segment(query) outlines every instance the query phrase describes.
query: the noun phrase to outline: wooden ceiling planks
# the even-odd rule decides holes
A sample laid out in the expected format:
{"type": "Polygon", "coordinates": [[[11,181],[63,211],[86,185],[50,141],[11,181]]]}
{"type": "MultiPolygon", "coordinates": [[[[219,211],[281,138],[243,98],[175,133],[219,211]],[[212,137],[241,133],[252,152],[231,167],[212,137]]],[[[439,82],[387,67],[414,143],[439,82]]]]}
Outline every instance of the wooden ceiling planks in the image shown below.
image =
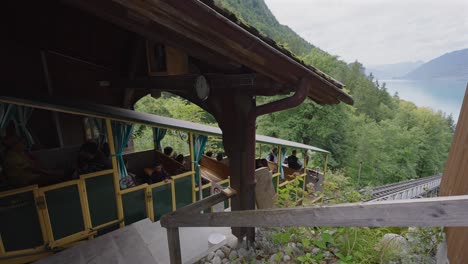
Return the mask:
{"type": "Polygon", "coordinates": [[[269,77],[279,83],[291,86],[297,86],[301,78],[306,77],[315,81],[313,87],[316,91],[310,93],[310,98],[322,104],[335,104],[342,101],[348,104],[353,104],[352,98],[340,89],[343,85],[327,76],[316,69],[309,68],[263,41],[259,37],[252,34],[203,3],[195,0],[185,1],[180,0],[144,1],[111,1],[97,3],[91,0],[63,0],[66,2],[78,6],[110,21],[153,40],[162,39],[168,43],[177,45],[191,55],[204,60],[210,60],[215,63],[229,65],[244,65],[257,72],[269,77]]]}

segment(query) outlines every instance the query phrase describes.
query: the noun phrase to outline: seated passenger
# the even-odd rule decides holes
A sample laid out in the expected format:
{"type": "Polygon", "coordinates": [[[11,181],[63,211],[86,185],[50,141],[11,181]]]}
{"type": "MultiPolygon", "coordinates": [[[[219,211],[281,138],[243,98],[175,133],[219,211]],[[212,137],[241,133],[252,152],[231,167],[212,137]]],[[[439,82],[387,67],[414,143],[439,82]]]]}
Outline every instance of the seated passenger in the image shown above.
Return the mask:
{"type": "Polygon", "coordinates": [[[289,168],[296,170],[300,170],[302,168],[302,164],[301,162],[296,156],[297,153],[296,150],[293,150],[291,155],[288,157],[287,158],[287,164],[289,168]]]}
{"type": "Polygon", "coordinates": [[[205,153],[206,156],[212,158],[213,154],[213,152],[211,151],[209,151],[205,153]]]}
{"type": "Polygon", "coordinates": [[[217,161],[222,161],[223,159],[223,154],[221,153],[217,153],[216,158],[217,161]]]}
{"type": "Polygon", "coordinates": [[[278,150],[277,148],[273,148],[269,154],[268,154],[266,158],[268,162],[269,161],[272,162],[277,163],[277,158],[278,150]]]}
{"type": "Polygon", "coordinates": [[[255,163],[256,169],[264,167],[268,167],[268,163],[266,159],[256,159],[255,163]]]}
{"type": "Polygon", "coordinates": [[[179,154],[175,159],[175,160],[183,165],[184,165],[185,161],[183,154],[179,154]]]}
{"type": "Polygon", "coordinates": [[[34,184],[37,184],[41,186],[57,183],[63,179],[63,172],[54,172],[41,168],[35,160],[27,153],[26,140],[17,136],[13,136],[5,140],[5,144],[8,148],[5,156],[4,165],[4,171],[7,184],[16,188],[34,184]]]}
{"type": "Polygon", "coordinates": [[[164,182],[168,182],[171,179],[169,175],[164,169],[162,164],[158,162],[156,164],[151,171],[147,171],[145,170],[147,173],[148,175],[148,172],[152,172],[151,173],[148,178],[147,182],[148,184],[152,184],[164,181],[164,182]]]}
{"type": "Polygon", "coordinates": [[[79,175],[86,174],[94,172],[112,168],[109,158],[106,154],[105,149],[104,151],[100,150],[98,144],[94,142],[90,141],[83,144],[80,149],[78,154],[77,167],[72,177],[75,179],[79,178],[79,175]]]}

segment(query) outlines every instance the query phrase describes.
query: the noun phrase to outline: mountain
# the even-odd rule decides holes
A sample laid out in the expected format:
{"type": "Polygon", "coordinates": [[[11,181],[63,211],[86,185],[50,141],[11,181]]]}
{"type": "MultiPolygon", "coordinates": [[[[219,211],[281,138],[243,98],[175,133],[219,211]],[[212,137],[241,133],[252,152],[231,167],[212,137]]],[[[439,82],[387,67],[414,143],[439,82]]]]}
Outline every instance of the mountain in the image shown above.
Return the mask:
{"type": "Polygon", "coordinates": [[[428,62],[422,65],[416,69],[405,75],[403,78],[408,79],[439,79],[462,80],[468,80],[468,48],[460,50],[447,53],[428,62]]]}
{"type": "Polygon", "coordinates": [[[414,62],[405,62],[393,64],[374,65],[370,65],[366,67],[366,74],[372,73],[374,77],[381,80],[388,79],[392,79],[400,77],[405,75],[414,70],[423,64],[425,62],[419,61],[414,62]]]}
{"type": "Polygon", "coordinates": [[[219,6],[227,9],[235,14],[240,19],[249,25],[253,26],[263,34],[275,40],[279,44],[283,46],[292,52],[297,56],[301,56],[305,55],[315,48],[313,45],[308,42],[287,26],[280,24],[267,6],[264,1],[254,0],[215,0],[214,2],[219,6]]]}

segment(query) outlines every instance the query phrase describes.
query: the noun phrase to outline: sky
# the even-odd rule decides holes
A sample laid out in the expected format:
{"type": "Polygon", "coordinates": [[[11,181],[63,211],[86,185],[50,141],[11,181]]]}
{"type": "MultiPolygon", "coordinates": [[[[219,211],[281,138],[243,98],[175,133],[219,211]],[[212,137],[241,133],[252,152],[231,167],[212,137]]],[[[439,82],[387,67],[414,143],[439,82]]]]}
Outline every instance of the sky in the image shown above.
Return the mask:
{"type": "Polygon", "coordinates": [[[333,55],[339,55],[341,59],[350,62],[358,60],[365,65],[378,65],[420,60],[426,62],[447,52],[468,48],[468,0],[264,0],[281,24],[287,25],[308,41],[333,55]]]}

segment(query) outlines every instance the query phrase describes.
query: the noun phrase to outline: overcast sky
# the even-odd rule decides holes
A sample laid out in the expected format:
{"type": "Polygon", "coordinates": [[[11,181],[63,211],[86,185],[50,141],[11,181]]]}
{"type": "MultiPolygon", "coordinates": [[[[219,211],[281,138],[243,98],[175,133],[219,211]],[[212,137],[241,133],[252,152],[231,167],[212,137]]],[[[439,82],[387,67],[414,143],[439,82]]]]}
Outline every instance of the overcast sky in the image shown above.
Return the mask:
{"type": "Polygon", "coordinates": [[[347,62],[351,62],[357,59],[365,65],[387,64],[419,60],[426,61],[450,51],[468,48],[468,0],[304,0],[264,0],[281,24],[286,24],[311,43],[334,55],[338,55],[347,62]]]}

